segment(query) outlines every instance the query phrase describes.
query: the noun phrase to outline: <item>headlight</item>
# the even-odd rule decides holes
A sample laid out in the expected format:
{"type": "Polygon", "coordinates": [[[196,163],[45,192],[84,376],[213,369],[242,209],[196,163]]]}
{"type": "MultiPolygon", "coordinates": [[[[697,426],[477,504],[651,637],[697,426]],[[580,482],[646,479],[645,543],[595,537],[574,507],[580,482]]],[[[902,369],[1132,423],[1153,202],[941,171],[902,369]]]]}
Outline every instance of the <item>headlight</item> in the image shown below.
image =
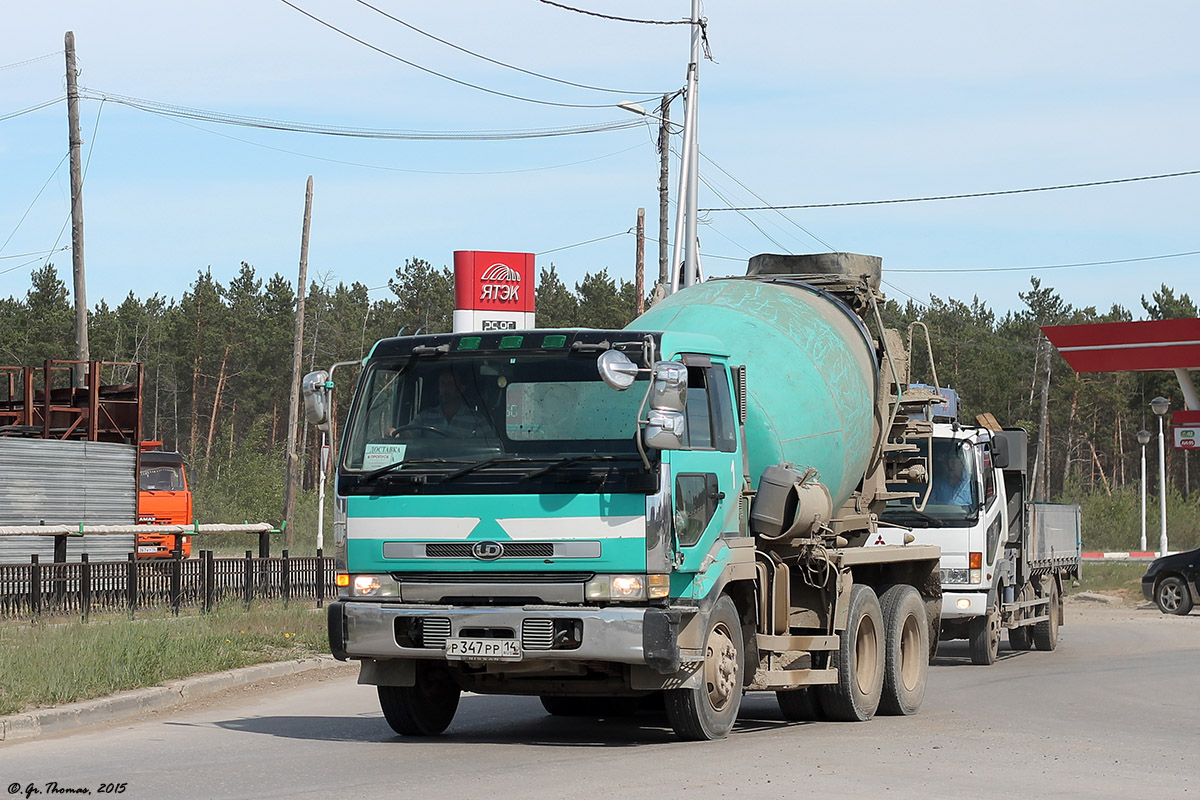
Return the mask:
{"type": "Polygon", "coordinates": [[[943,584],[967,584],[969,581],[969,569],[957,568],[941,569],[941,570],[940,582],[943,584]]]}
{"type": "Polygon", "coordinates": [[[585,598],[590,601],[608,602],[635,601],[663,598],[667,596],[669,587],[669,576],[664,574],[655,574],[651,575],[596,575],[585,587],[585,598]]]}
{"type": "Polygon", "coordinates": [[[386,597],[398,598],[400,595],[398,582],[389,575],[352,575],[349,582],[350,586],[350,596],[355,597],[380,598],[386,597]]]}

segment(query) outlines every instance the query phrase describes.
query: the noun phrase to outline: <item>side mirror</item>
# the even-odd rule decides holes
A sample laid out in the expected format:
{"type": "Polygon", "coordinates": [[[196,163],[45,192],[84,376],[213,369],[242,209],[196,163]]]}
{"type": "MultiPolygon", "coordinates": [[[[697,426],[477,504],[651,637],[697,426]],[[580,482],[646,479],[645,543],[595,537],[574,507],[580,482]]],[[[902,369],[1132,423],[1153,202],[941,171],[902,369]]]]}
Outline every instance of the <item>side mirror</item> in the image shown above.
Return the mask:
{"type": "Polygon", "coordinates": [[[648,448],[660,450],[677,450],[683,448],[686,425],[685,415],[679,411],[652,409],[649,414],[648,423],[644,432],[644,438],[645,444],[648,448]]]}
{"type": "Polygon", "coordinates": [[[305,407],[305,414],[307,421],[324,431],[329,431],[329,390],[332,386],[328,373],[323,370],[308,373],[301,382],[301,389],[305,407]]]}
{"type": "Polygon", "coordinates": [[[679,412],[685,411],[688,384],[687,368],[684,364],[674,361],[662,361],[654,363],[653,374],[653,385],[650,401],[651,409],[679,412]]]}
{"type": "Polygon", "coordinates": [[[625,354],[617,350],[606,350],[597,358],[597,368],[603,381],[610,387],[618,391],[623,391],[629,388],[634,382],[638,373],[638,368],[625,354]]]}

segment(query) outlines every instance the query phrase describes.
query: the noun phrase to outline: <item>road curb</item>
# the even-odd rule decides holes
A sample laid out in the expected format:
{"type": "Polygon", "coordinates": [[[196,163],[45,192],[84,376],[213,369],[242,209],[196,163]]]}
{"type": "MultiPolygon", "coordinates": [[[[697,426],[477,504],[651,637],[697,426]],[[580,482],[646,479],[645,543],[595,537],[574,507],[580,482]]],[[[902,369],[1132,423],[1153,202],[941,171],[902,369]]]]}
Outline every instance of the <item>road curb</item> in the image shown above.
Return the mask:
{"type": "Polygon", "coordinates": [[[329,656],[317,656],[293,661],[264,663],[243,668],[168,682],[160,686],[125,691],[108,697],[0,717],[0,741],[11,741],[58,733],[103,722],[111,722],[154,711],[161,711],[232,688],[260,681],[316,670],[325,670],[346,666],[329,656]]]}

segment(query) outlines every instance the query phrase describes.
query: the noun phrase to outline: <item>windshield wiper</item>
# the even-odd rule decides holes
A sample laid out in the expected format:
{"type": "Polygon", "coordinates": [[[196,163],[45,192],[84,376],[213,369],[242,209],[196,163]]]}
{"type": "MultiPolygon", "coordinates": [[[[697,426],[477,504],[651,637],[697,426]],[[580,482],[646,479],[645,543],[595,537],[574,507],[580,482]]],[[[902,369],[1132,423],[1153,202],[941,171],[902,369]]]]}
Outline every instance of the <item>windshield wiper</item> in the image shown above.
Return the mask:
{"type": "Polygon", "coordinates": [[[456,464],[469,463],[468,461],[460,459],[426,458],[420,459],[412,459],[397,461],[371,471],[359,476],[359,482],[365,482],[373,480],[387,473],[404,468],[409,465],[434,464],[456,464]]]}
{"type": "Polygon", "coordinates": [[[442,478],[442,482],[448,482],[470,473],[493,465],[538,462],[549,460],[548,458],[540,458],[505,456],[496,456],[491,458],[472,463],[467,466],[446,475],[442,478]]]}
{"type": "Polygon", "coordinates": [[[884,511],[880,518],[884,521],[891,521],[895,518],[905,516],[914,517],[929,524],[933,527],[945,527],[944,521],[938,518],[913,509],[890,509],[884,511]]]}
{"type": "Polygon", "coordinates": [[[628,455],[608,455],[593,454],[563,458],[541,469],[528,473],[521,478],[522,481],[533,479],[562,468],[580,463],[593,462],[609,462],[621,460],[636,460],[638,456],[628,455]]]}

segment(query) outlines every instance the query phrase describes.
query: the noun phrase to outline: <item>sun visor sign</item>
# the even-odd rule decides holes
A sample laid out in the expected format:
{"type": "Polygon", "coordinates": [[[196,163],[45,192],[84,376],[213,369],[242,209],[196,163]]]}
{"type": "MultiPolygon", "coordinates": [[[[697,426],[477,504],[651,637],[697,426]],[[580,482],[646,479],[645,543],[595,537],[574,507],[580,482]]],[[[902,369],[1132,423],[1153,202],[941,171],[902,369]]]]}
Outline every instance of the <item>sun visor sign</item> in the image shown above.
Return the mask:
{"type": "Polygon", "coordinates": [[[535,326],[535,256],[531,253],[490,252],[481,251],[455,251],[454,257],[455,294],[454,332],[530,329],[535,326]]]}

